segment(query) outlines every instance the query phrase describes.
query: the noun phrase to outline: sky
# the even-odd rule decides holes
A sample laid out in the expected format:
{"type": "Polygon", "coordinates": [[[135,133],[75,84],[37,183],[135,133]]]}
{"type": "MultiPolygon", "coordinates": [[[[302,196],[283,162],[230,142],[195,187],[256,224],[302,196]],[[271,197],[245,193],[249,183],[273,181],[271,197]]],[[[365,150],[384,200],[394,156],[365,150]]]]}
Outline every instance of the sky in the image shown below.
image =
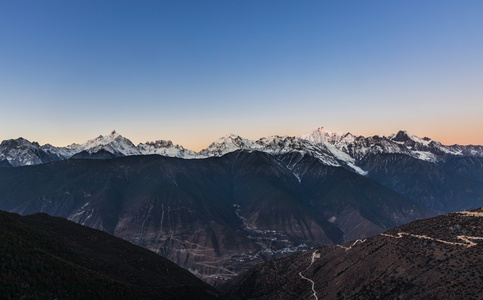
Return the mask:
{"type": "Polygon", "coordinates": [[[322,126],[333,132],[350,132],[357,135],[388,135],[402,129],[421,137],[426,136],[446,144],[483,144],[483,1],[409,0],[379,1],[270,1],[254,0],[232,1],[161,1],[54,1],[0,0],[0,140],[23,137],[29,140],[61,146],[85,141],[115,130],[135,143],[164,139],[194,150],[205,148],[219,137],[233,133],[252,140],[271,135],[300,135],[322,126]]]}

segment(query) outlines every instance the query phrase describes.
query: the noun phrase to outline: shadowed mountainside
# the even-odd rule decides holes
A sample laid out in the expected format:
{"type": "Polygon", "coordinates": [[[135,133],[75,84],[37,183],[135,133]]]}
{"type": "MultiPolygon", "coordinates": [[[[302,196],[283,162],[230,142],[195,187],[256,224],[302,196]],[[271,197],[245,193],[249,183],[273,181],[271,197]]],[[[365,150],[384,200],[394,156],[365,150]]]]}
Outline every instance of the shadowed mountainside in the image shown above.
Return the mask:
{"type": "Polygon", "coordinates": [[[475,208],[483,203],[483,182],[477,180],[483,176],[482,158],[451,158],[444,163],[436,164],[400,154],[380,154],[369,156],[362,165],[368,172],[367,176],[405,197],[412,200],[422,206],[440,214],[448,212],[475,208]]]}
{"type": "Polygon", "coordinates": [[[0,211],[0,299],[195,299],[226,299],[217,291],[174,263],[152,252],[100,231],[79,225],[63,219],[42,214],[37,214],[23,217],[15,214],[0,211]]]}
{"type": "Polygon", "coordinates": [[[0,169],[0,209],[23,214],[42,212],[62,217],[93,228],[100,229],[158,253],[187,268],[208,282],[224,281],[260,262],[317,246],[338,244],[356,238],[369,236],[413,220],[431,216],[430,212],[372,180],[343,168],[329,166],[310,156],[293,153],[275,156],[260,152],[236,151],[223,156],[199,160],[190,160],[156,156],[132,156],[106,160],[89,160],[75,159],[34,166],[0,169]]]}

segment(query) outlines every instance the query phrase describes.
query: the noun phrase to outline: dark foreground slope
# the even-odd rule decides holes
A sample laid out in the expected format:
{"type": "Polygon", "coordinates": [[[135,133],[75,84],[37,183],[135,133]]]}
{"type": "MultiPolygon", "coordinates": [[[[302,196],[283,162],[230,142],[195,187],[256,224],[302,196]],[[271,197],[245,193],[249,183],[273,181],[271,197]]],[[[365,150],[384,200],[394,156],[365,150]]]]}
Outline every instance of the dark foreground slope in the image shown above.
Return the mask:
{"type": "Polygon", "coordinates": [[[413,222],[368,239],[349,243],[341,246],[325,247],[262,264],[238,276],[224,287],[233,295],[237,295],[247,299],[331,299],[482,299],[483,281],[483,208],[470,212],[452,213],[437,217],[413,222]]]}
{"type": "Polygon", "coordinates": [[[37,214],[25,217],[0,211],[0,299],[220,299],[220,293],[191,274],[170,261],[156,254],[98,230],[88,228],[63,219],[42,214],[37,214]]]}

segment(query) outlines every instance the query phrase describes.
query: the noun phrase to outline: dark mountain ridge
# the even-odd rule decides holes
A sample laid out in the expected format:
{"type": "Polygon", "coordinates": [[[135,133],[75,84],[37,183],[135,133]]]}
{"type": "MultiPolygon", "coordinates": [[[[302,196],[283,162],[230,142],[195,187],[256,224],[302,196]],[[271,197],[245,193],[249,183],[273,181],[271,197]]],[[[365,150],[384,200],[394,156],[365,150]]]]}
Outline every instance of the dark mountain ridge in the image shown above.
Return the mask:
{"type": "Polygon", "coordinates": [[[190,160],[157,156],[130,156],[106,160],[75,159],[34,166],[0,169],[0,209],[23,214],[42,212],[62,217],[90,227],[102,230],[165,256],[211,283],[223,281],[260,262],[312,247],[337,244],[357,238],[369,236],[413,220],[431,216],[431,212],[368,178],[339,167],[328,166],[311,156],[291,153],[275,156],[262,152],[236,151],[223,156],[197,160],[190,160]]]}
{"type": "Polygon", "coordinates": [[[221,293],[170,261],[152,252],[100,231],[79,225],[61,218],[52,217],[42,213],[22,217],[16,214],[0,211],[0,251],[2,258],[0,262],[0,299],[7,299],[194,299],[227,299],[221,293]]]}
{"type": "Polygon", "coordinates": [[[368,172],[367,176],[405,197],[439,214],[449,212],[475,208],[483,204],[483,182],[478,180],[483,174],[480,158],[454,158],[443,163],[435,164],[427,161],[419,160],[403,154],[381,154],[368,156],[362,165],[368,172]]]}

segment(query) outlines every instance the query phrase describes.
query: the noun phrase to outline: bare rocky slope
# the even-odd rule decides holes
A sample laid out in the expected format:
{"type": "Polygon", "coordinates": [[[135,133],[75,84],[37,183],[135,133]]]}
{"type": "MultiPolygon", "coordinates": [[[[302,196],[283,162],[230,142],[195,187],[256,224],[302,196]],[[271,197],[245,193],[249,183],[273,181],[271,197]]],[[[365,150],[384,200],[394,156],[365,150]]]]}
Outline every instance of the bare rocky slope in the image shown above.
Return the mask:
{"type": "Polygon", "coordinates": [[[225,285],[224,289],[231,294],[247,299],[267,300],[272,299],[282,300],[287,299],[482,299],[483,277],[483,208],[475,210],[451,213],[433,218],[412,222],[367,239],[361,239],[337,246],[318,248],[262,264],[240,275],[225,285]]]}

